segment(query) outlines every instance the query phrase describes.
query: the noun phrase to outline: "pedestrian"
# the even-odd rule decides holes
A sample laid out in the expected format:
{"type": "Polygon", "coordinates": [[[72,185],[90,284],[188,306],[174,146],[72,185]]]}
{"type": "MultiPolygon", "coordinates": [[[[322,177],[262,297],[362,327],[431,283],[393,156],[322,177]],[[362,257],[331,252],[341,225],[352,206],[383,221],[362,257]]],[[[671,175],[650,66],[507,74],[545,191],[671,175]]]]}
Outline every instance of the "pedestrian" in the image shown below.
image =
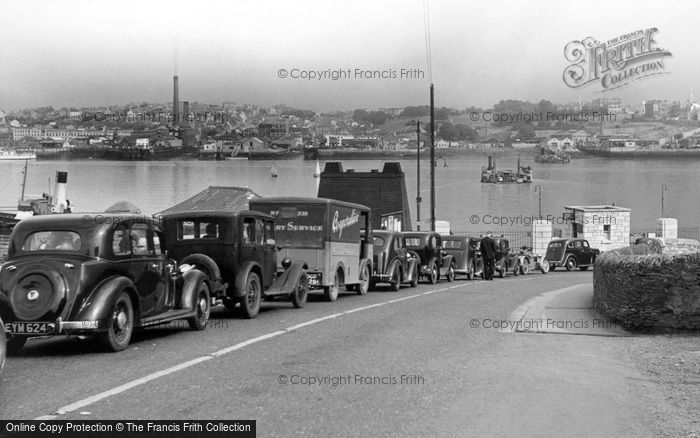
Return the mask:
{"type": "Polygon", "coordinates": [[[484,280],[493,280],[494,275],[495,271],[495,260],[497,251],[495,241],[492,237],[491,233],[487,233],[482,239],[481,242],[480,249],[484,263],[484,280]]]}

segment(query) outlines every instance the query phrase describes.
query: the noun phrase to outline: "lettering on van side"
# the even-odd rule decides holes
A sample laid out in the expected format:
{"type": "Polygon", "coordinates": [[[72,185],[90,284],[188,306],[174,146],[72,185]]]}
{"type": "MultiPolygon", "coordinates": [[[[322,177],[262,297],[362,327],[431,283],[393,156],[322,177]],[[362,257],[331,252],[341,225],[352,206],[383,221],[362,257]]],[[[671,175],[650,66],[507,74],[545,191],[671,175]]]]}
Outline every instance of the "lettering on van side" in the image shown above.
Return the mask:
{"type": "Polygon", "coordinates": [[[335,211],[332,224],[332,232],[334,233],[339,232],[338,237],[340,238],[344,229],[356,224],[359,223],[360,213],[356,209],[352,209],[351,215],[343,219],[339,219],[339,211],[337,210],[335,211]]]}
{"type": "Polygon", "coordinates": [[[285,224],[275,226],[276,231],[311,231],[315,232],[319,231],[323,231],[323,225],[296,225],[291,221],[284,225],[285,224]]]}

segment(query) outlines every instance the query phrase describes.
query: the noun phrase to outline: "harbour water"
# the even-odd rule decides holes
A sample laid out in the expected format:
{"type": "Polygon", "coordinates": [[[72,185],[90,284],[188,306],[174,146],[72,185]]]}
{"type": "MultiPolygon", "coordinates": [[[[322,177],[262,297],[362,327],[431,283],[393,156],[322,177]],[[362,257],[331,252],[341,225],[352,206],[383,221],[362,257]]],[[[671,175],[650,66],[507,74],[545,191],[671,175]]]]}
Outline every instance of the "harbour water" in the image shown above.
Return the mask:
{"type": "MultiPolygon", "coordinates": [[[[595,157],[576,159],[567,164],[535,163],[531,155],[523,157],[523,164],[533,166],[533,184],[484,184],[480,182],[480,172],[488,157],[483,153],[448,157],[444,168],[442,158],[436,168],[436,215],[438,220],[449,220],[455,230],[522,229],[538,214],[538,194],[534,188],[539,185],[542,195],[542,216],[561,219],[564,206],[608,204],[631,208],[632,228],[653,227],[661,212],[661,188],[664,183],[669,190],[664,193],[666,216],[678,218],[679,227],[697,227],[700,222],[700,198],[697,193],[700,182],[697,160],[613,160],[595,157]]],[[[128,200],[136,204],[147,214],[155,213],[181,201],[211,185],[246,186],[263,196],[316,196],[318,179],[313,177],[316,161],[291,160],[276,162],[278,177],[270,177],[271,161],[162,161],[122,162],[86,160],[82,161],[38,161],[29,163],[26,190],[27,196],[40,195],[52,188],[56,170],[68,171],[68,196],[77,212],[100,212],[118,200],[128,200]]],[[[20,193],[24,162],[0,162],[0,204],[3,208],[16,206],[20,193]]],[[[401,159],[401,164],[406,177],[412,220],[416,220],[416,159],[401,159]]],[[[422,155],[421,175],[422,219],[429,217],[430,200],[429,167],[427,156],[422,155]]],[[[344,169],[363,171],[382,168],[384,160],[342,160],[344,169]]],[[[517,157],[513,151],[497,157],[498,168],[515,169],[517,157]]]]}

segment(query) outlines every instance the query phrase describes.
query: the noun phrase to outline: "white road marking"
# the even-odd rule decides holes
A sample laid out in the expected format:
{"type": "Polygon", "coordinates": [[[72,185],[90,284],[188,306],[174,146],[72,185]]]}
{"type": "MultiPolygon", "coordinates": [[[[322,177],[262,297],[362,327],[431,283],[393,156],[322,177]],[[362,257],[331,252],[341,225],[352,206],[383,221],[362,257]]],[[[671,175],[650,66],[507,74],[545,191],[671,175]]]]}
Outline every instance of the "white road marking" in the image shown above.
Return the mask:
{"type": "Polygon", "coordinates": [[[334,314],[308,321],[285,329],[285,332],[287,332],[295,330],[321,322],[326,320],[335,318],[342,315],[343,314],[338,313],[334,314]]]}
{"type": "Polygon", "coordinates": [[[131,381],[116,387],[83,399],[69,405],[57,409],[54,415],[37,416],[34,420],[53,420],[64,414],[72,412],[105,399],[119,394],[133,388],[168,375],[246,347],[259,342],[305,327],[345,315],[418,297],[470,285],[464,284],[444,288],[404,297],[384,302],[360,307],[343,312],[329,315],[292,326],[283,330],[273,332],[227,347],[204,356],[199,357],[131,381]]]}
{"type": "Polygon", "coordinates": [[[251,339],[240,343],[217,351],[212,353],[208,355],[213,358],[221,356],[240,349],[252,344],[286,333],[286,329],[285,331],[278,331],[274,332],[251,339]]]}
{"type": "Polygon", "coordinates": [[[68,413],[87,406],[104,399],[118,394],[140,385],[173,373],[214,358],[214,356],[209,355],[190,360],[180,364],[148,375],[111,389],[95,395],[86,398],[74,403],[61,408],[56,412],[68,413]]]}

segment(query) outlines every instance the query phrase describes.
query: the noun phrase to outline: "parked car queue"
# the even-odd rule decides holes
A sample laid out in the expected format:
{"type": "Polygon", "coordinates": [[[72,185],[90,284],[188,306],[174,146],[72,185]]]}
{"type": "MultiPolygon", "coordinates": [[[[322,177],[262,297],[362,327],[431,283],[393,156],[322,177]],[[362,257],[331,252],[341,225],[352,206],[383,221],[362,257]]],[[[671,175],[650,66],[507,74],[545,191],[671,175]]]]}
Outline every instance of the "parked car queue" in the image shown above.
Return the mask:
{"type": "MultiPolygon", "coordinates": [[[[289,299],[296,308],[304,307],[308,293],[321,290],[328,301],[336,300],[341,285],[361,295],[385,282],[395,292],[403,283],[415,288],[420,280],[433,284],[443,279],[452,283],[459,275],[471,280],[484,274],[478,237],[444,236],[434,232],[371,231],[369,209],[359,205],[315,198],[276,199],[284,208],[270,210],[270,202],[260,204],[260,211],[188,213],[155,219],[145,219],[126,214],[101,215],[101,221],[84,220],[89,216],[72,214],[31,217],[20,222],[11,235],[8,261],[0,267],[0,362],[3,366],[6,352],[17,353],[30,338],[63,335],[94,335],[110,352],[126,349],[135,330],[184,318],[193,330],[204,330],[213,305],[222,304],[248,318],[256,317],[262,299],[289,299]],[[170,256],[181,258],[179,263],[170,256]]],[[[544,272],[560,266],[584,269],[593,263],[598,252],[581,239],[554,240],[542,261],[526,249],[511,252],[506,239],[499,239],[499,276],[525,274],[535,265],[544,272]]]]}

